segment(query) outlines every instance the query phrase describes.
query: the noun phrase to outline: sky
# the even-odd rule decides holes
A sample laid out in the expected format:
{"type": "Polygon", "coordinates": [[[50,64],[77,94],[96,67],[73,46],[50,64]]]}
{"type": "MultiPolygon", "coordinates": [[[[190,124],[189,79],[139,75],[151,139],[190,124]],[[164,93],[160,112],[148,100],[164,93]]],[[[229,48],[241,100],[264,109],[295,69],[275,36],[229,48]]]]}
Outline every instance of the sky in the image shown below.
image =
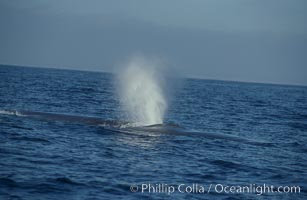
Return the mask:
{"type": "Polygon", "coordinates": [[[209,79],[272,83],[307,85],[307,0],[151,0],[26,0],[0,0],[0,64],[7,64],[29,66],[63,68],[112,72],[116,72],[116,65],[136,54],[140,54],[151,57],[161,58],[171,70],[182,76],[209,79]]]}

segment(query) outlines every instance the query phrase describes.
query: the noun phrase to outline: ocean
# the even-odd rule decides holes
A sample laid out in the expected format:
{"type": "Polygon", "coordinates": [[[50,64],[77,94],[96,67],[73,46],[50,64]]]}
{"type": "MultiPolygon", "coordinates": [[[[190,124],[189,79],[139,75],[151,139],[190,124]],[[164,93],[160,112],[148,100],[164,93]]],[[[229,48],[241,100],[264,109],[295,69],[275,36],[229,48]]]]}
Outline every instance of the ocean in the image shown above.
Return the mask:
{"type": "Polygon", "coordinates": [[[0,70],[0,199],[129,199],[307,199],[307,87],[296,86],[193,79],[180,79],[180,86],[176,87],[168,103],[162,125],[131,127],[117,125],[130,119],[124,116],[116,87],[116,78],[109,73],[10,66],[1,65],[0,70]],[[270,192],[265,186],[273,188],[270,192]]]}

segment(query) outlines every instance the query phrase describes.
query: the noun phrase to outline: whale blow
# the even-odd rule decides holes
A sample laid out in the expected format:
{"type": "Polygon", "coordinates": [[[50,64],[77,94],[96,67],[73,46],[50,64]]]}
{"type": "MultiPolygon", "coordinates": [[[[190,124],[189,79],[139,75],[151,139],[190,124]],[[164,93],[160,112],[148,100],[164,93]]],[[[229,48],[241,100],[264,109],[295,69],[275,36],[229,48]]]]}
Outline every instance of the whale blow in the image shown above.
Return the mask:
{"type": "Polygon", "coordinates": [[[164,93],[163,88],[164,79],[162,75],[155,64],[143,58],[133,58],[124,69],[122,69],[118,75],[118,89],[119,93],[120,101],[125,112],[127,113],[129,120],[133,121],[135,125],[145,126],[150,125],[163,123],[163,118],[167,108],[167,100],[164,93]]]}

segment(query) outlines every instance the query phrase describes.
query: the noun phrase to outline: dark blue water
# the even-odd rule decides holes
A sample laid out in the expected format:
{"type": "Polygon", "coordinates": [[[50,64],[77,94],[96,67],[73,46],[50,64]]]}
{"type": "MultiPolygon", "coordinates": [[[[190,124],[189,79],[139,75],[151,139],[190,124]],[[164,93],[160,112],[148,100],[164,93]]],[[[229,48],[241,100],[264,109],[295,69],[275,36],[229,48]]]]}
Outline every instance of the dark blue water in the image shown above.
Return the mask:
{"type": "Polygon", "coordinates": [[[120,120],[122,115],[115,91],[113,76],[106,73],[0,66],[0,199],[180,199],[306,199],[307,177],[307,87],[185,79],[182,83],[170,105],[165,121],[179,125],[185,134],[171,134],[166,131],[131,131],[127,132],[107,127],[71,121],[37,119],[5,112],[5,110],[25,110],[106,119],[120,120]],[[289,192],[279,193],[234,193],[218,192],[213,189],[218,183],[227,186],[263,185],[284,186],[300,186],[300,193],[289,192]],[[173,193],[141,191],[141,184],[162,184],[177,188],[181,183],[188,187],[195,183],[205,187],[206,193],[181,192],[177,191],[173,193]],[[138,186],[138,192],[130,192],[130,186],[138,186]],[[209,137],[205,134],[231,136],[231,137],[209,137]],[[188,133],[195,130],[200,134],[188,133]],[[213,190],[207,192],[211,184],[213,190]]]}

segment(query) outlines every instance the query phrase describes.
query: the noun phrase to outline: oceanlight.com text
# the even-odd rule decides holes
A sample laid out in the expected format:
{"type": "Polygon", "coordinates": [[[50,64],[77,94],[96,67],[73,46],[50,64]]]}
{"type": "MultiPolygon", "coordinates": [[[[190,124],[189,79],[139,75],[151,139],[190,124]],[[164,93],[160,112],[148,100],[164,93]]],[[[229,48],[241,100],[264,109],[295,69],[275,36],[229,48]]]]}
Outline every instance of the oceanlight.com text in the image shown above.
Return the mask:
{"type": "Polygon", "coordinates": [[[278,194],[285,193],[300,193],[302,189],[300,186],[293,185],[291,186],[282,185],[278,186],[265,184],[255,184],[237,185],[215,184],[201,184],[197,183],[187,184],[181,183],[183,184],[173,184],[159,183],[155,184],[151,183],[144,183],[140,184],[132,184],[130,187],[130,191],[136,193],[134,192],[145,193],[164,193],[170,195],[177,192],[178,193],[202,194],[218,193],[220,194],[224,193],[225,194],[235,194],[250,193],[258,195],[262,195],[268,193],[274,193],[278,194]]]}

